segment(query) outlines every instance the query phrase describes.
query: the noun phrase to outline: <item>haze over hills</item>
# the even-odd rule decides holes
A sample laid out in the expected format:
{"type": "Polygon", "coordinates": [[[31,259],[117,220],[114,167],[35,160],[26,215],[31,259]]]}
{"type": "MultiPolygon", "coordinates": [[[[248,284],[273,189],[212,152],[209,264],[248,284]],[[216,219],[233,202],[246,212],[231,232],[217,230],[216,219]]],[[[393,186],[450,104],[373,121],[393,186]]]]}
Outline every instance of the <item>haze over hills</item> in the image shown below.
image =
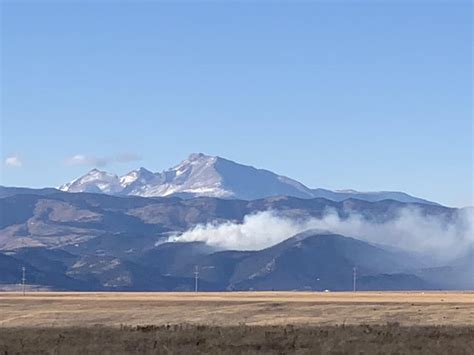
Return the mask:
{"type": "Polygon", "coordinates": [[[352,267],[358,266],[359,289],[385,290],[474,288],[474,281],[468,274],[474,243],[472,239],[472,209],[449,208],[399,192],[381,192],[333,191],[322,189],[311,189],[296,181],[269,171],[243,165],[218,157],[193,154],[176,166],[158,174],[141,167],[121,177],[95,169],[58,189],[35,189],[0,187],[0,265],[4,272],[0,274],[0,285],[15,283],[21,265],[28,267],[30,281],[41,288],[72,290],[192,290],[195,266],[201,269],[201,286],[203,290],[291,290],[349,290],[352,286],[352,267]]]}
{"type": "MultiPolygon", "coordinates": [[[[160,237],[162,233],[175,232],[183,232],[198,225],[229,222],[243,223],[246,216],[256,215],[260,212],[271,211],[282,217],[287,217],[297,221],[312,218],[323,218],[329,211],[343,219],[356,215],[368,221],[380,224],[398,218],[400,213],[408,204],[390,200],[370,202],[355,199],[338,202],[322,199],[301,199],[293,197],[272,197],[251,201],[205,197],[182,199],[176,197],[148,198],[132,196],[115,196],[104,194],[80,193],[67,193],[59,191],[48,195],[24,194],[13,195],[0,199],[0,249],[17,248],[23,246],[41,246],[52,247],[78,243],[114,235],[125,235],[130,243],[138,243],[138,235],[148,239],[151,247],[160,237]]],[[[436,218],[440,216],[448,221],[456,219],[461,210],[426,204],[415,205],[424,216],[436,218]]]]}
{"type": "Polygon", "coordinates": [[[196,266],[200,271],[200,290],[287,290],[291,289],[310,290],[350,290],[352,286],[352,269],[355,264],[359,267],[359,289],[432,289],[439,285],[438,280],[427,282],[412,273],[421,267],[408,256],[391,252],[354,239],[329,233],[307,231],[269,248],[256,251],[221,251],[206,247],[201,243],[165,243],[141,253],[118,257],[110,254],[73,252],[69,250],[48,249],[40,247],[18,249],[14,251],[0,253],[0,265],[7,265],[0,277],[0,283],[15,283],[21,265],[29,269],[29,282],[57,289],[82,290],[172,290],[191,291],[194,286],[193,276],[196,266]]]}
{"type": "Polygon", "coordinates": [[[191,155],[186,159],[174,167],[164,171],[154,173],[144,168],[137,169],[121,177],[107,172],[94,169],[83,176],[61,186],[60,190],[67,192],[86,192],[133,196],[151,197],[176,196],[188,198],[203,196],[230,199],[236,199],[251,200],[281,195],[302,198],[324,198],[336,201],[341,201],[352,198],[375,202],[387,199],[410,203],[436,204],[433,202],[414,197],[402,192],[381,191],[377,192],[360,192],[352,190],[334,191],[320,188],[312,189],[293,179],[276,174],[270,171],[240,164],[217,156],[208,156],[200,153],[191,155]]]}
{"type": "Polygon", "coordinates": [[[196,264],[202,269],[202,290],[249,289],[314,289],[348,290],[351,286],[351,271],[353,266],[359,267],[360,289],[392,289],[473,288],[474,282],[465,271],[472,254],[463,254],[472,238],[462,229],[469,209],[455,209],[426,204],[409,204],[392,200],[374,202],[352,199],[338,202],[320,198],[272,197],[252,201],[206,197],[183,199],[176,197],[145,198],[136,196],[114,196],[102,193],[69,193],[58,191],[20,191],[0,199],[0,265],[7,265],[0,274],[0,285],[19,282],[21,264],[28,268],[30,282],[55,289],[76,290],[191,290],[193,286],[193,271],[196,264]],[[433,260],[420,253],[430,244],[449,256],[442,260],[433,260]],[[313,231],[297,234],[316,225],[326,227],[330,232],[313,231]]]}

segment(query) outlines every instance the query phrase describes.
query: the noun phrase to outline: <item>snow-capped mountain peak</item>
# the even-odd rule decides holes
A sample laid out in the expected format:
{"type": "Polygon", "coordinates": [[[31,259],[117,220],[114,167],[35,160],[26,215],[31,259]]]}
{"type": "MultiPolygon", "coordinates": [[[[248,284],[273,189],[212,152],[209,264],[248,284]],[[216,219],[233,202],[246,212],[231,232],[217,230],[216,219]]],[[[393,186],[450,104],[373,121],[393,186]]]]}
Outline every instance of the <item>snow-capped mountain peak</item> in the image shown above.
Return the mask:
{"type": "Polygon", "coordinates": [[[145,192],[144,196],[167,196],[173,194],[180,194],[188,196],[199,195],[203,195],[217,197],[231,197],[232,193],[221,188],[222,178],[215,169],[215,163],[221,158],[210,156],[200,153],[194,153],[177,165],[169,169],[164,171],[160,174],[162,178],[162,185],[150,188],[145,192]]]}
{"type": "Polygon", "coordinates": [[[155,177],[154,173],[142,167],[139,167],[141,168],[132,171],[127,174],[120,177],[120,185],[125,188],[127,186],[139,180],[143,182],[149,181],[151,179],[155,177]]]}
{"type": "Polygon", "coordinates": [[[93,169],[83,176],[60,187],[61,190],[71,192],[97,192],[120,195],[130,195],[148,197],[176,195],[186,197],[208,196],[222,198],[232,198],[250,200],[264,198],[272,196],[290,196],[302,198],[324,198],[336,201],[341,201],[351,198],[369,201],[379,201],[385,199],[397,200],[403,202],[432,203],[400,192],[359,192],[352,190],[333,191],[319,188],[311,189],[297,181],[287,177],[276,174],[270,171],[244,165],[216,156],[210,156],[200,153],[194,153],[177,165],[160,173],[154,173],[144,168],[134,170],[120,177],[97,169],[93,169]]]}
{"type": "Polygon", "coordinates": [[[207,179],[212,175],[213,164],[219,159],[216,157],[207,156],[201,153],[197,154],[192,154],[185,160],[176,166],[164,172],[164,173],[168,178],[167,182],[172,182],[168,179],[176,180],[174,182],[177,184],[183,184],[187,182],[191,179],[195,182],[207,184],[210,181],[203,181],[202,178],[207,179]],[[200,176],[207,173],[208,173],[208,176],[200,176]],[[196,179],[196,177],[200,177],[202,179],[196,179]]]}
{"type": "Polygon", "coordinates": [[[131,195],[144,196],[148,196],[146,191],[162,184],[164,178],[158,173],[154,173],[142,167],[132,171],[125,175],[120,178],[120,183],[123,189],[120,194],[131,195]]]}
{"type": "Polygon", "coordinates": [[[65,184],[60,187],[60,190],[70,192],[92,192],[97,193],[97,192],[113,194],[119,193],[122,189],[120,185],[119,179],[117,175],[96,169],[92,169],[86,174],[76,179],[69,183],[65,184]]]}

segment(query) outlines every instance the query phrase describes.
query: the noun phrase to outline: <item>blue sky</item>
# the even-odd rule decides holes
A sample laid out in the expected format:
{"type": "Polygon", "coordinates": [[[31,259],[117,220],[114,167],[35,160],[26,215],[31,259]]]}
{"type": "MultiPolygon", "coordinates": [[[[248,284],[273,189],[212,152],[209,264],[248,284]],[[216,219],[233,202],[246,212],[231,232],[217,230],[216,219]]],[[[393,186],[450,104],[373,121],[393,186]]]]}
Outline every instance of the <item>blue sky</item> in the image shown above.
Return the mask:
{"type": "Polygon", "coordinates": [[[162,3],[152,2],[48,3],[38,2],[2,2],[1,47],[1,184],[20,186],[56,186],[80,175],[97,165],[120,175],[141,165],[158,172],[177,163],[192,152],[202,152],[269,169],[296,179],[311,187],[365,190],[400,190],[452,206],[473,205],[472,40],[472,6],[470,2],[360,2],[250,3],[162,3]]]}

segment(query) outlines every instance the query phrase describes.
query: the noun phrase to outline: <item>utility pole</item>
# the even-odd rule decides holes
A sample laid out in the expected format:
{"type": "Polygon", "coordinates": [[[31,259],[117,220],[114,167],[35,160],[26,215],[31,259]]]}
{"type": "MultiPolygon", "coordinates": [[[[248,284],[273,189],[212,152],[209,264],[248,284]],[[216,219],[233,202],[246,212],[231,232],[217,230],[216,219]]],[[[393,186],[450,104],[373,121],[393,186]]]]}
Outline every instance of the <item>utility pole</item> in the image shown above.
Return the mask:
{"type": "Polygon", "coordinates": [[[356,292],[356,285],[357,275],[357,271],[356,267],[353,267],[353,292],[356,292]]]}
{"type": "Polygon", "coordinates": [[[199,270],[198,265],[195,265],[194,277],[195,279],[195,291],[197,294],[198,290],[198,286],[199,274],[199,270]]]}
{"type": "Polygon", "coordinates": [[[26,278],[26,269],[23,265],[22,270],[22,288],[23,296],[25,296],[25,292],[26,278]]]}

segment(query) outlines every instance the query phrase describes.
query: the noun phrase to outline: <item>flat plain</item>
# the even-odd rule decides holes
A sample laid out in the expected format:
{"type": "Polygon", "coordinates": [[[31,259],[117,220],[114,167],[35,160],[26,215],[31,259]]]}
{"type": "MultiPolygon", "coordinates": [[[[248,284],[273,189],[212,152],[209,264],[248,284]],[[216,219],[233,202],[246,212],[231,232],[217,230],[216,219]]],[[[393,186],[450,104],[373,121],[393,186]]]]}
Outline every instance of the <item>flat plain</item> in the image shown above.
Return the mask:
{"type": "Polygon", "coordinates": [[[77,293],[29,292],[25,294],[0,292],[0,354],[22,353],[35,354],[225,354],[354,354],[390,353],[405,354],[474,354],[474,293],[430,292],[421,293],[401,292],[392,293],[376,292],[339,293],[267,292],[195,293],[77,293]]]}
{"type": "Polygon", "coordinates": [[[180,324],[220,326],[254,325],[313,325],[317,326],[375,324],[397,323],[403,326],[474,326],[474,292],[352,292],[331,293],[309,292],[248,292],[204,293],[81,293],[35,292],[28,293],[24,296],[20,293],[5,292],[0,294],[0,328],[23,327],[74,327],[105,326],[118,327],[123,326],[180,324]]]}

